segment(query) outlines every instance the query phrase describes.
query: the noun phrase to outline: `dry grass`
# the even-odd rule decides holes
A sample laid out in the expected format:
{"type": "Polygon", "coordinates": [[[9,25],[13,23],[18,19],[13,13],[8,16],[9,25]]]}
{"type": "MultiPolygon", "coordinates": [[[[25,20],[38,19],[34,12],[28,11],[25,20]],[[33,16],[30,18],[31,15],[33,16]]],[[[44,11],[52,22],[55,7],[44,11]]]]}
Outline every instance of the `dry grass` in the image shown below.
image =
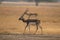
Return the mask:
{"type": "MultiPolygon", "coordinates": [[[[30,12],[34,12],[38,14],[38,19],[42,20],[41,21],[41,25],[43,28],[43,34],[60,34],[60,5],[55,7],[53,6],[41,6],[37,7],[31,6],[15,6],[17,7],[13,6],[14,7],[10,6],[8,7],[4,6],[0,6],[0,33],[9,33],[22,34],[24,30],[24,28],[26,25],[26,24],[18,20],[19,17],[23,14],[26,9],[26,7],[27,9],[28,7],[30,12]]],[[[31,26],[31,31],[30,29],[32,35],[33,31],[34,33],[35,27],[33,26],[31,26]]],[[[40,34],[40,28],[37,33],[35,34],[40,34]]],[[[29,33],[27,28],[26,33],[28,34],[29,33]]]]}

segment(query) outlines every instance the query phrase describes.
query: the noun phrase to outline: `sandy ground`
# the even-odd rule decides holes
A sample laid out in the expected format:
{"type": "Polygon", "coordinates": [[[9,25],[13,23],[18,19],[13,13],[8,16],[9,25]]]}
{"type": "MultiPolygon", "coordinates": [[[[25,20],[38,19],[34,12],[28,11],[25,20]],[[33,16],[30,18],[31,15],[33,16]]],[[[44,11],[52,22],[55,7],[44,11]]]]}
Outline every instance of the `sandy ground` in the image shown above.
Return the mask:
{"type": "MultiPolygon", "coordinates": [[[[18,20],[21,15],[23,14],[27,7],[29,10],[29,12],[33,12],[38,14],[38,15],[37,19],[41,20],[41,25],[43,29],[43,34],[51,35],[50,34],[56,35],[60,35],[60,5],[50,6],[52,5],[48,6],[47,5],[41,6],[37,6],[39,7],[33,6],[10,6],[12,5],[9,6],[5,5],[7,6],[1,5],[0,6],[0,34],[22,34],[26,25],[27,24],[23,22],[18,20]]],[[[32,34],[35,32],[36,27],[31,25],[30,29],[31,27],[30,32],[30,33],[29,32],[27,27],[27,29],[25,33],[27,34],[32,34]]],[[[36,34],[41,34],[40,27],[38,31],[36,34]]],[[[25,17],[26,19],[28,18],[26,17],[25,17]]]]}

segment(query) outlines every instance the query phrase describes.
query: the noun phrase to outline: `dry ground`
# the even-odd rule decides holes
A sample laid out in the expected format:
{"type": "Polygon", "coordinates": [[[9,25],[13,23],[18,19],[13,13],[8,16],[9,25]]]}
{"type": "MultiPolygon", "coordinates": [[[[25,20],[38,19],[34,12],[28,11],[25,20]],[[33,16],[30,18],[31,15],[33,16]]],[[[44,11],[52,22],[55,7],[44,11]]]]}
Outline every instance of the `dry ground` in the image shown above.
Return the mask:
{"type": "MultiPolygon", "coordinates": [[[[56,6],[58,5],[54,6],[47,6],[43,5],[45,6],[37,6],[39,7],[33,6],[0,6],[0,33],[3,34],[11,34],[9,33],[16,34],[22,34],[26,25],[26,24],[21,21],[18,20],[19,17],[23,14],[27,7],[28,9],[29,7],[29,11],[32,12],[39,14],[38,15],[38,19],[42,20],[41,21],[41,25],[43,29],[43,34],[49,34],[47,35],[52,34],[60,34],[60,5],[56,6]]],[[[27,34],[33,34],[34,32],[36,27],[34,26],[29,27],[32,29],[30,29],[30,33],[29,33],[27,28],[26,33],[27,34]]],[[[37,33],[35,34],[40,34],[40,28],[37,33]]],[[[26,18],[27,18],[27,17],[26,16],[26,18]]]]}
{"type": "Polygon", "coordinates": [[[21,35],[0,35],[0,40],[60,40],[60,36],[54,35],[55,36],[51,35],[23,35],[19,34],[21,35]]]}

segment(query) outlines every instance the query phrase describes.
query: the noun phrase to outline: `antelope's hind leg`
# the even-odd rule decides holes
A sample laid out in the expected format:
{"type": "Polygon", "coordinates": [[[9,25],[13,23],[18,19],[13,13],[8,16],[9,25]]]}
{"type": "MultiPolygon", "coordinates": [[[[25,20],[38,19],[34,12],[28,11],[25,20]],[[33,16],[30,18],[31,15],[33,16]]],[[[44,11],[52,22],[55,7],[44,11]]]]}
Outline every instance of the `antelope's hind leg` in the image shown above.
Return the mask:
{"type": "Polygon", "coordinates": [[[30,32],[30,23],[29,25],[29,34],[30,32]]]}
{"type": "Polygon", "coordinates": [[[38,30],[38,24],[36,24],[36,30],[34,34],[36,34],[36,33],[38,30]]]}

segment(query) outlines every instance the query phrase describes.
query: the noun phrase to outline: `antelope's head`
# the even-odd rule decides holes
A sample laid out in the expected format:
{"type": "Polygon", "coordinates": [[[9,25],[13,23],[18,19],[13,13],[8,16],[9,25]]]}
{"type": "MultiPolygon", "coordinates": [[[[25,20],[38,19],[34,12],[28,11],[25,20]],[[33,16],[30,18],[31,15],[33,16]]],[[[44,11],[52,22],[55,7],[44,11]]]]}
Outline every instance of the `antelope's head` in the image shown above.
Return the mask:
{"type": "Polygon", "coordinates": [[[19,20],[23,20],[24,19],[20,17],[19,20]]]}

